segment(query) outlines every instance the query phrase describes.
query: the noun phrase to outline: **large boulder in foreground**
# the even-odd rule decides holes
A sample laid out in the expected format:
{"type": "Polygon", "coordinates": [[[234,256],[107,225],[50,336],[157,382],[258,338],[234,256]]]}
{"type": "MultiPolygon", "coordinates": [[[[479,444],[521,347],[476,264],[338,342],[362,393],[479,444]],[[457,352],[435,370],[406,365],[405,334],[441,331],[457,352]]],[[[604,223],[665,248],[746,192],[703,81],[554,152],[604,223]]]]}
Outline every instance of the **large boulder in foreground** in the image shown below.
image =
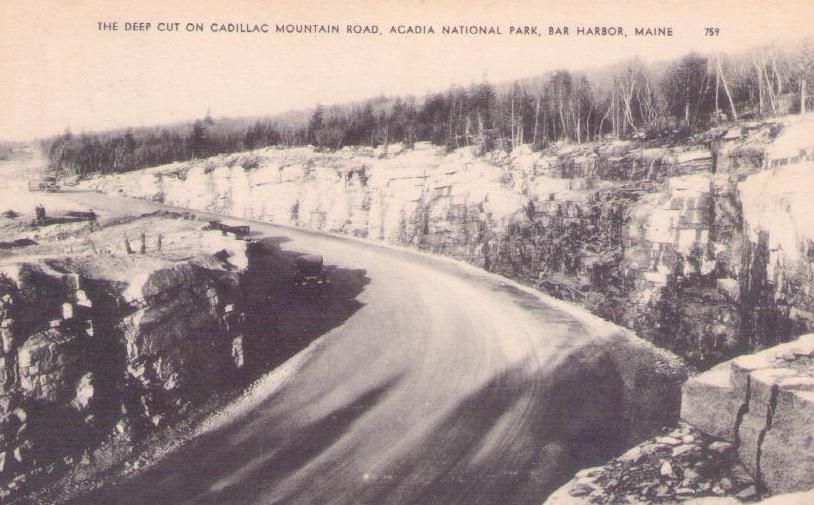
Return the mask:
{"type": "Polygon", "coordinates": [[[707,433],[727,439],[736,445],[739,457],[752,474],[759,487],[772,492],[796,492],[814,488],[814,453],[811,448],[814,437],[814,333],[800,337],[795,341],[770,348],[755,354],[743,356],[722,364],[688,381],[683,389],[682,418],[707,433]]]}
{"type": "Polygon", "coordinates": [[[808,334],[794,341],[725,362],[687,381],[682,388],[681,416],[683,424],[671,431],[647,440],[601,466],[585,469],[547,498],[545,505],[680,503],[696,505],[736,505],[766,497],[760,503],[772,505],[814,503],[814,454],[811,443],[814,438],[814,334],[808,334]]]}

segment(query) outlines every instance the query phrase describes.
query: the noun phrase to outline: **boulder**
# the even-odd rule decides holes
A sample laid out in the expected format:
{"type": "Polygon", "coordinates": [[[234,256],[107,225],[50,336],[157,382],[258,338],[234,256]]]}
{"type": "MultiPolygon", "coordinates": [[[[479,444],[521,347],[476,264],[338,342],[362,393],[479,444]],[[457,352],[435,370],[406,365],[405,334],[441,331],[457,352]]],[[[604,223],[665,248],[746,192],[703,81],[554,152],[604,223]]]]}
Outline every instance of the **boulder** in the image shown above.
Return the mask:
{"type": "Polygon", "coordinates": [[[811,442],[814,438],[814,334],[808,334],[794,341],[726,362],[689,380],[683,387],[681,418],[707,433],[725,439],[735,445],[720,445],[721,452],[736,447],[739,457],[758,484],[773,492],[791,492],[814,488],[814,454],[811,450],[811,442]]]}
{"type": "Polygon", "coordinates": [[[713,436],[733,441],[735,437],[735,418],[727,415],[719,415],[723,412],[737,412],[745,400],[745,391],[739,392],[735,389],[731,376],[731,364],[725,363],[715,367],[707,372],[689,379],[683,387],[683,393],[681,407],[681,418],[704,432],[713,436]]]}

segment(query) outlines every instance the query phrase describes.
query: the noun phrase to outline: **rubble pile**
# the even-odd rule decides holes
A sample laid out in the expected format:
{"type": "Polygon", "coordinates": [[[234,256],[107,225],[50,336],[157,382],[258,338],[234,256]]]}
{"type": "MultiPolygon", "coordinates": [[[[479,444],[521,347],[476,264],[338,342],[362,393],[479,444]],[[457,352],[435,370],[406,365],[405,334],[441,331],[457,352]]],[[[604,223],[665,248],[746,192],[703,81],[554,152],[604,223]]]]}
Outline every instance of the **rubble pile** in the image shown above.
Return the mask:
{"type": "Polygon", "coordinates": [[[739,461],[733,444],[706,435],[686,424],[681,424],[677,429],[669,430],[632,448],[625,453],[602,466],[585,469],[577,473],[572,481],[549,497],[546,505],[583,503],[604,504],[673,503],[709,496],[734,496],[742,500],[753,500],[758,498],[756,486],[749,474],[739,461]]]}

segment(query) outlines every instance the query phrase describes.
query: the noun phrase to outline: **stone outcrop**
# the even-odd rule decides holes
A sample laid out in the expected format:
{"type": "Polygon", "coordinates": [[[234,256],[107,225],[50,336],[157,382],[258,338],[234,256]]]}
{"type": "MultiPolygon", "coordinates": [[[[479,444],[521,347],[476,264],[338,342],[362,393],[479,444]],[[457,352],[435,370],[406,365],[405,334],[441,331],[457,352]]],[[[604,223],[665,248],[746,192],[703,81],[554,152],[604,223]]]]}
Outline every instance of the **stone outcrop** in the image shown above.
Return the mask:
{"type": "Polygon", "coordinates": [[[814,189],[805,172],[811,170],[814,148],[809,134],[813,123],[787,118],[776,122],[744,124],[706,133],[682,146],[616,141],[576,145],[556,144],[538,153],[523,145],[510,153],[498,151],[479,155],[469,147],[447,153],[426,143],[411,148],[348,148],[335,152],[320,152],[311,148],[271,148],[103,177],[84,183],[101,190],[196,209],[413,246],[454,257],[534,285],[557,296],[581,304],[705,368],[736,355],[770,345],[814,329],[811,224],[804,203],[814,189]]]}
{"type": "Polygon", "coordinates": [[[802,491],[814,488],[814,455],[811,450],[811,444],[814,439],[814,333],[752,355],[746,355],[721,364],[711,370],[688,381],[684,388],[682,403],[682,418],[707,433],[728,440],[735,444],[740,459],[753,476],[759,488],[776,493],[802,491]]]}
{"type": "Polygon", "coordinates": [[[74,313],[72,288],[76,288],[76,277],[57,273],[45,264],[19,263],[5,266],[0,277],[0,325],[3,329],[3,347],[0,359],[2,386],[0,390],[0,454],[3,461],[2,474],[4,479],[34,465],[47,441],[47,433],[58,423],[68,425],[81,421],[85,414],[80,407],[88,401],[76,398],[77,388],[84,374],[90,371],[83,349],[89,337],[86,314],[74,313]]]}
{"type": "Polygon", "coordinates": [[[688,380],[683,387],[681,410],[682,422],[678,428],[643,442],[601,466],[582,470],[547,499],[546,505],[586,505],[592,503],[685,503],[695,505],[735,505],[762,499],[761,503],[808,503],[814,493],[814,456],[811,451],[811,442],[814,438],[814,334],[808,334],[794,341],[725,362],[688,380]]]}
{"type": "Polygon", "coordinates": [[[177,418],[188,406],[232,385],[244,358],[234,354],[235,342],[241,342],[238,276],[246,265],[245,242],[203,229],[198,221],[149,217],[116,223],[65,238],[55,247],[46,240],[22,252],[29,254],[0,260],[0,492],[0,497],[20,488],[27,477],[50,475],[58,465],[66,465],[88,455],[100,444],[121,437],[131,442],[155,427],[177,418]],[[151,241],[142,254],[128,254],[122,236],[137,237],[145,229],[152,230],[151,241]],[[162,247],[156,247],[155,233],[161,233],[162,247]],[[63,254],[68,248],[78,252],[72,256],[63,254]]]}
{"type": "Polygon", "coordinates": [[[219,269],[204,268],[199,265],[184,263],[151,272],[142,287],[143,298],[137,302],[140,307],[124,317],[119,325],[124,343],[127,375],[144,392],[140,398],[145,417],[157,426],[171,410],[172,404],[179,405],[184,401],[217,389],[218,381],[226,381],[235,375],[237,367],[232,355],[232,341],[239,336],[227,331],[227,308],[234,305],[238,297],[236,274],[226,274],[219,269]]]}

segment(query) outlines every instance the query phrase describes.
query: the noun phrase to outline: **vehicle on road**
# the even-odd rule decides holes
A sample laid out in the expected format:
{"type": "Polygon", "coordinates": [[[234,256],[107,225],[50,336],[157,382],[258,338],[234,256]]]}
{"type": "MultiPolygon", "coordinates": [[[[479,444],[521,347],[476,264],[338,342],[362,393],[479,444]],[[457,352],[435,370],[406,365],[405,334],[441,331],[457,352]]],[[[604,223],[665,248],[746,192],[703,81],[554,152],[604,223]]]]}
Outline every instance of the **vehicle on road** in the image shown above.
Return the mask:
{"type": "Polygon", "coordinates": [[[224,224],[219,220],[210,220],[207,225],[205,229],[220,230],[223,234],[230,233],[239,238],[248,236],[251,232],[250,226],[246,225],[233,226],[224,224]]]}
{"type": "Polygon", "coordinates": [[[29,180],[28,185],[28,191],[35,191],[58,192],[60,188],[57,182],[57,176],[45,176],[41,178],[33,180],[29,180]]]}
{"type": "Polygon", "coordinates": [[[329,281],[327,276],[327,272],[324,266],[324,261],[322,255],[304,255],[296,258],[295,263],[296,271],[294,277],[294,287],[302,292],[320,294],[325,292],[329,285],[329,281]]]}

